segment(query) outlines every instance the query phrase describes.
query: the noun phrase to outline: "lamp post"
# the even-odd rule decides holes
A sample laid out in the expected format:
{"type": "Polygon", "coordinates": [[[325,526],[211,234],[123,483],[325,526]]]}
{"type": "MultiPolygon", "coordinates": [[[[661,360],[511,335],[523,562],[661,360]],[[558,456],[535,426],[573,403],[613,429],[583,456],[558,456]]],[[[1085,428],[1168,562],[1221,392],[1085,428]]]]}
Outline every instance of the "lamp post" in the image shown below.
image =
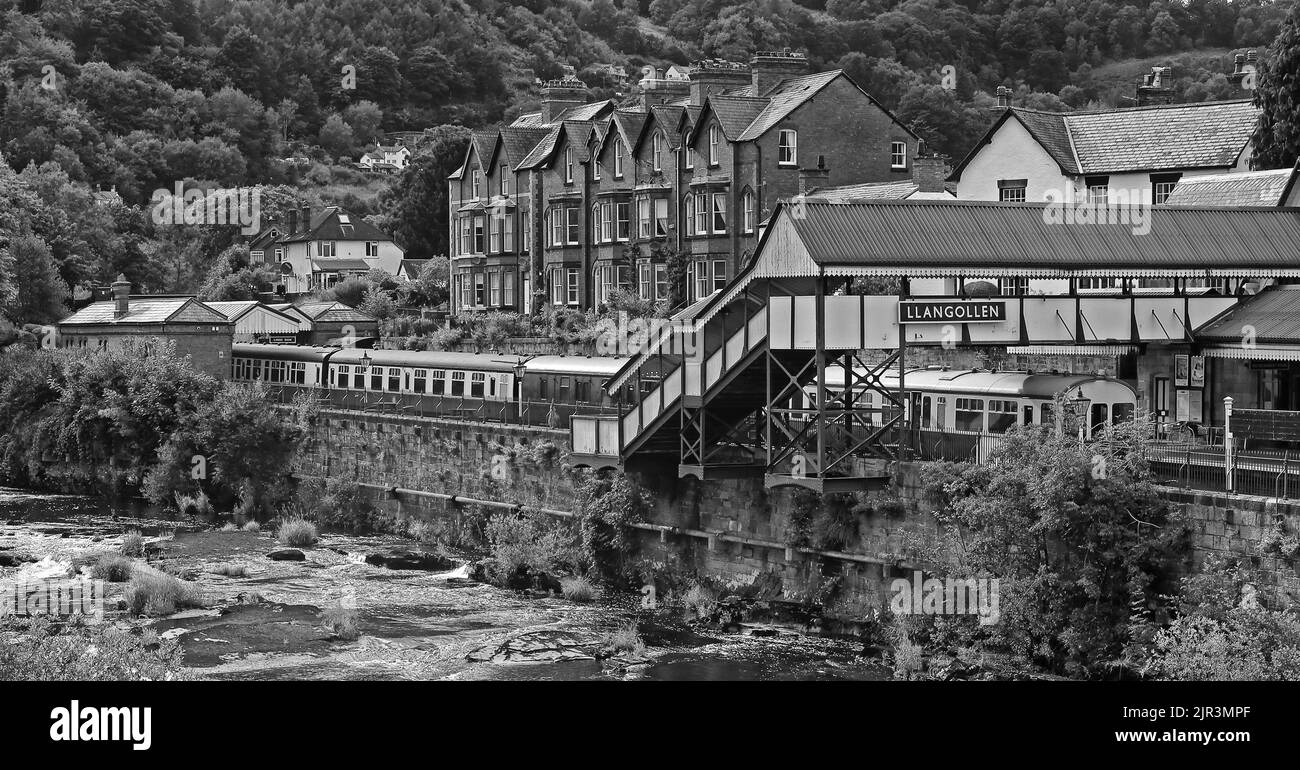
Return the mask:
{"type": "Polygon", "coordinates": [[[1070,402],[1071,409],[1078,421],[1078,433],[1080,444],[1084,443],[1087,433],[1086,429],[1091,400],[1084,396],[1081,387],[1070,402]]]}
{"type": "MultiPolygon", "coordinates": [[[[372,359],[368,354],[367,350],[363,349],[363,353],[360,360],[364,375],[363,386],[370,378],[369,368],[372,359]]],[[[363,387],[362,393],[363,409],[368,407],[368,389],[363,387]]]]}

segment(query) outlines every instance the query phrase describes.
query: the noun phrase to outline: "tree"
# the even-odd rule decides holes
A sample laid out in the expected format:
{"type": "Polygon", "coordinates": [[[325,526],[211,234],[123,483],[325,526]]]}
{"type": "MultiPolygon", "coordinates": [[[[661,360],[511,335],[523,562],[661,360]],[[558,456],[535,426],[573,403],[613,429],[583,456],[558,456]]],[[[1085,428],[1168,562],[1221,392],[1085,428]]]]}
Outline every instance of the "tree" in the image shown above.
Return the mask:
{"type": "Polygon", "coordinates": [[[351,127],[337,114],[331,114],[320,130],[318,140],[320,145],[333,157],[350,156],[355,152],[357,142],[351,127]]]}
{"type": "MultiPolygon", "coordinates": [[[[25,236],[13,240],[8,247],[14,278],[14,291],[10,300],[2,305],[5,314],[16,323],[29,323],[44,324],[56,322],[66,314],[64,302],[69,293],[68,287],[60,276],[49,248],[37,237],[25,236]]],[[[0,257],[0,264],[6,261],[4,257],[0,257]]]]}
{"type": "Polygon", "coordinates": [[[1300,4],[1293,6],[1276,39],[1259,62],[1254,102],[1262,111],[1253,138],[1255,149],[1252,165],[1256,170],[1293,166],[1300,155],[1300,4]]]}
{"type": "Polygon", "coordinates": [[[362,143],[369,143],[377,140],[381,124],[383,120],[383,111],[373,102],[364,100],[346,108],[342,115],[342,119],[350,128],[355,141],[362,143]]]}
{"type": "Polygon", "coordinates": [[[449,254],[447,177],[461,166],[469,145],[471,132],[464,127],[444,125],[433,129],[427,143],[412,159],[410,166],[380,196],[380,206],[383,214],[375,224],[391,234],[413,260],[449,254]]]}

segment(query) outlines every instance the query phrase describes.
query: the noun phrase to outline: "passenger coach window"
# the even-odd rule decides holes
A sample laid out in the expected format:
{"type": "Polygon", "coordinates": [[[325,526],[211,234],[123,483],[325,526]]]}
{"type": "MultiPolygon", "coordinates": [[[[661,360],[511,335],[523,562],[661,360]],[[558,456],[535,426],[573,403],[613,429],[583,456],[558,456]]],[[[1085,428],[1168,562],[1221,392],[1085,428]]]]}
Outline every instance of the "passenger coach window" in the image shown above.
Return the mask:
{"type": "Polygon", "coordinates": [[[306,366],[305,362],[294,362],[290,364],[290,382],[302,385],[306,383],[306,366]]]}
{"type": "Polygon", "coordinates": [[[471,374],[470,396],[476,398],[482,398],[484,394],[485,373],[479,372],[475,372],[471,374]]]}
{"type": "Polygon", "coordinates": [[[422,394],[426,392],[428,370],[422,369],[415,369],[413,378],[414,384],[413,391],[418,394],[422,394]]]}
{"type": "Polygon", "coordinates": [[[581,380],[575,382],[575,400],[578,401],[585,402],[589,400],[589,396],[590,382],[581,380]]]}
{"type": "Polygon", "coordinates": [[[1000,400],[990,400],[988,407],[988,431],[992,433],[1004,433],[1016,424],[1017,405],[1016,401],[1000,400]]]}
{"type": "Polygon", "coordinates": [[[401,389],[401,368],[391,367],[388,370],[387,389],[391,392],[399,392],[401,389]]]}
{"type": "Polygon", "coordinates": [[[350,374],[350,366],[346,365],[339,365],[336,369],[336,376],[338,386],[345,389],[350,386],[349,378],[350,374]]]}
{"type": "Polygon", "coordinates": [[[430,382],[430,392],[434,394],[441,395],[445,394],[445,387],[446,374],[445,370],[433,370],[430,382]]]}
{"type": "Polygon", "coordinates": [[[549,379],[542,375],[539,379],[539,397],[542,399],[548,399],[548,391],[549,379]]]}
{"type": "Polygon", "coordinates": [[[1099,434],[1104,428],[1109,419],[1109,409],[1107,404],[1100,403],[1098,404],[1093,404],[1091,408],[1091,421],[1092,429],[1095,434],[1099,434]]]}
{"type": "Polygon", "coordinates": [[[456,396],[463,396],[465,392],[465,372],[461,371],[453,371],[451,377],[451,395],[456,396]]]}
{"type": "Polygon", "coordinates": [[[1118,403],[1113,405],[1111,418],[1113,424],[1132,421],[1134,417],[1134,405],[1126,403],[1118,403]]]}
{"type": "Polygon", "coordinates": [[[353,389],[361,390],[365,390],[365,369],[361,366],[356,366],[354,369],[353,389]]]}
{"type": "Polygon", "coordinates": [[[383,383],[384,367],[374,367],[371,372],[370,385],[370,389],[376,391],[383,391],[383,383]]]}
{"type": "Polygon", "coordinates": [[[957,398],[955,406],[955,429],[963,431],[979,432],[983,431],[983,421],[984,403],[983,399],[957,398]]]}

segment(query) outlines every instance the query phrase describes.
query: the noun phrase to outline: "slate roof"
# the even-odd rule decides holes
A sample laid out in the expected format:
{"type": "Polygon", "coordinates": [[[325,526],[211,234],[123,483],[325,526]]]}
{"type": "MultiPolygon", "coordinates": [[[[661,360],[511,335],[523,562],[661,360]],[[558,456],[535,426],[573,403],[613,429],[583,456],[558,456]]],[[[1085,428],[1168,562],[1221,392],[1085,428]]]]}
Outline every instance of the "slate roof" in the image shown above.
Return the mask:
{"type": "Polygon", "coordinates": [[[711,94],[707,99],[707,105],[716,117],[725,137],[732,141],[739,141],[746,130],[765,109],[768,105],[768,99],[758,97],[711,94]]]}
{"type": "Polygon", "coordinates": [[[498,134],[498,128],[480,129],[472,131],[471,139],[472,144],[481,164],[485,167],[491,163],[493,154],[495,150],[498,134]]]}
{"type": "Polygon", "coordinates": [[[740,137],[743,142],[759,138],[785,117],[807,101],[823,88],[841,75],[843,70],[832,70],[824,72],[784,79],[760,96],[768,101],[766,108],[757,116],[740,137]]]}
{"type": "Polygon", "coordinates": [[[367,223],[358,216],[335,206],[330,206],[313,216],[310,226],[304,231],[290,237],[286,236],[280,242],[286,243],[319,240],[391,241],[392,237],[376,227],[367,223]],[[347,216],[352,229],[351,233],[344,233],[340,215],[347,216]]]}
{"type": "Polygon", "coordinates": [[[339,302],[313,302],[295,306],[300,311],[308,316],[314,323],[329,322],[373,322],[377,319],[339,302]]]}
{"type": "Polygon", "coordinates": [[[220,313],[231,321],[235,321],[255,309],[260,307],[287,319],[297,321],[283,312],[253,299],[248,301],[212,301],[203,303],[208,307],[220,313]]]}
{"type": "Polygon", "coordinates": [[[822,265],[950,267],[1012,267],[1058,270],[1122,269],[1127,270],[1203,269],[1217,273],[1245,269],[1296,271],[1300,228],[1300,208],[1217,209],[1158,206],[1150,208],[1149,232],[1139,233],[1131,223],[1067,224],[1049,222],[1044,210],[1049,204],[1016,204],[964,201],[878,201],[840,204],[805,201],[801,218],[788,218],[814,262],[822,265]]]}
{"type": "Polygon", "coordinates": [[[513,125],[501,128],[503,148],[508,162],[513,165],[517,164],[524,160],[532,150],[549,133],[548,129],[540,127],[522,127],[513,125]]]}
{"type": "Polygon", "coordinates": [[[1013,107],[1005,111],[976,146],[956,168],[950,178],[959,180],[961,172],[1006,120],[1016,118],[1067,174],[1101,174],[1186,168],[1227,168],[1236,164],[1255,128],[1258,112],[1248,99],[1230,101],[1164,105],[1057,113],[1013,107]]]}
{"type": "Polygon", "coordinates": [[[1271,170],[1185,177],[1179,181],[1166,201],[1167,205],[1195,206],[1282,206],[1293,186],[1298,169],[1271,170]]]}
{"type": "Polygon", "coordinates": [[[115,318],[115,300],[94,302],[61,321],[59,325],[152,325],[168,323],[192,323],[201,324],[228,323],[226,316],[191,297],[165,297],[133,296],[129,299],[127,314],[120,318],[115,318]]]}
{"type": "Polygon", "coordinates": [[[660,105],[650,108],[656,123],[665,133],[668,138],[670,148],[674,150],[680,149],[682,144],[683,136],[680,130],[683,115],[685,111],[683,107],[671,105],[660,105]]]}
{"type": "Polygon", "coordinates": [[[1256,340],[1265,343],[1275,342],[1295,343],[1300,342],[1300,286],[1289,285],[1269,288],[1235,306],[1224,314],[1212,320],[1194,332],[1194,338],[1199,340],[1239,344],[1242,339],[1242,329],[1246,326],[1254,327],[1256,340]]]}

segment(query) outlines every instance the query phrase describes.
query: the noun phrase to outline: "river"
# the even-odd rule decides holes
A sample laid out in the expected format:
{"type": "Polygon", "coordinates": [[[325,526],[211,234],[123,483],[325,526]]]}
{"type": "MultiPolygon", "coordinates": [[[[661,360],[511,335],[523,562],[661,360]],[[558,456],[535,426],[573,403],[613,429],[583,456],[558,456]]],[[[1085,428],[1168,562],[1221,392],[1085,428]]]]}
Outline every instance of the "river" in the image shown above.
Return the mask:
{"type": "MultiPolygon", "coordinates": [[[[60,576],[89,556],[118,549],[127,530],[135,529],[158,542],[151,563],[182,575],[201,589],[205,607],[151,620],[132,619],[110,608],[108,620],[124,626],[147,624],[164,637],[179,639],[187,666],[203,678],[239,680],[879,680],[891,678],[881,663],[862,657],[860,641],[814,635],[790,626],[746,626],[736,633],[686,624],[675,611],[642,612],[637,595],[601,595],[592,603],[576,603],[557,596],[536,597],[469,580],[466,566],[439,572],[391,569],[366,563],[365,555],[405,548],[427,550],[427,546],[393,536],[360,536],[326,533],[303,561],[273,561],[264,555],[279,547],[269,532],[223,532],[202,521],[178,518],[139,504],[117,512],[90,498],[39,494],[0,488],[0,558],[0,583],[60,576]],[[604,658],[596,654],[610,632],[635,622],[647,647],[644,656],[604,658]],[[320,609],[335,606],[355,608],[360,637],[350,641],[336,639],[321,626],[320,609]],[[235,564],[246,570],[239,578],[215,574],[214,567],[235,564]]],[[[109,584],[109,606],[122,592],[122,584],[109,584]]]]}

